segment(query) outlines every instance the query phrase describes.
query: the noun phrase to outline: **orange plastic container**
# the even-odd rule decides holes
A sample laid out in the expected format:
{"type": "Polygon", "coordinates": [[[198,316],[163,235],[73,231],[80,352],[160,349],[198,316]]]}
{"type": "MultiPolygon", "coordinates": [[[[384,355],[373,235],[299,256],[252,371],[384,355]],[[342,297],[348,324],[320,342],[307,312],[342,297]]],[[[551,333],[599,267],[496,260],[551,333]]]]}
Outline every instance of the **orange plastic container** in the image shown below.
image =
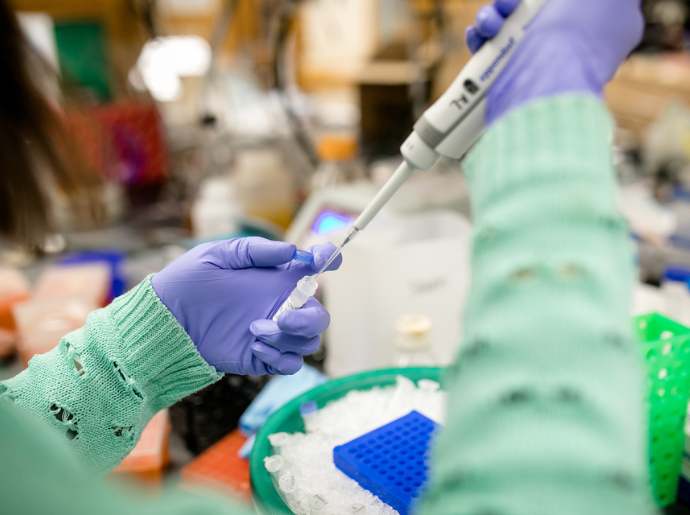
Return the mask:
{"type": "Polygon", "coordinates": [[[246,438],[238,429],[225,437],[209,448],[181,470],[181,477],[184,483],[213,487],[230,493],[247,502],[251,501],[251,487],[248,461],[239,456],[239,451],[246,441],[246,438]]]}
{"type": "Polygon", "coordinates": [[[50,351],[64,335],[83,326],[89,313],[105,304],[109,295],[111,283],[111,269],[106,263],[90,263],[82,265],[56,266],[48,267],[40,276],[36,284],[30,301],[13,305],[12,312],[14,316],[18,336],[17,347],[21,359],[26,366],[33,355],[50,351]]]}
{"type": "Polygon", "coordinates": [[[107,301],[109,295],[111,283],[111,269],[106,263],[87,263],[89,264],[55,266],[49,267],[41,274],[35,286],[33,294],[33,299],[77,299],[87,304],[97,307],[103,306],[107,301]]]}
{"type": "Polygon", "coordinates": [[[22,273],[14,269],[5,267],[0,267],[0,359],[8,357],[14,352],[16,343],[16,324],[13,313],[13,307],[19,303],[27,300],[30,295],[28,282],[22,273]]]}
{"type": "Polygon", "coordinates": [[[156,486],[161,483],[164,471],[169,462],[169,446],[170,424],[167,410],[163,410],[155,415],[148,423],[135,447],[113,472],[116,474],[125,475],[136,479],[148,485],[156,486]]]}
{"type": "Polygon", "coordinates": [[[76,299],[33,299],[27,302],[15,305],[13,311],[17,326],[18,341],[17,348],[20,358],[26,366],[33,355],[47,352],[57,345],[64,335],[83,326],[89,313],[98,306],[76,299]]]}
{"type": "Polygon", "coordinates": [[[16,349],[17,337],[16,332],[3,329],[0,329],[0,359],[4,359],[8,358],[13,355],[16,349]]]}

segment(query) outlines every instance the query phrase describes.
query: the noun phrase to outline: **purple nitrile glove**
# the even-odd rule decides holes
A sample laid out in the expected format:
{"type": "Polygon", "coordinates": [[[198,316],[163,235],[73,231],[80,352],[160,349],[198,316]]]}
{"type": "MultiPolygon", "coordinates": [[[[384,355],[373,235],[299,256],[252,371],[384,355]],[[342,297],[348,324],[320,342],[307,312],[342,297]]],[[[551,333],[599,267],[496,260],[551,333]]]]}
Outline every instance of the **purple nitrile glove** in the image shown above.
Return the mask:
{"type": "MultiPolygon", "coordinates": [[[[293,374],[301,368],[304,356],[314,353],[319,347],[321,334],[329,325],[330,317],[318,301],[310,299],[303,308],[285,313],[275,322],[269,320],[301,278],[318,272],[335,249],[332,244],[318,245],[310,249],[314,256],[314,262],[309,264],[292,259],[296,250],[295,245],[254,237],[202,244],[175,260],[152,278],[152,285],[159,298],[186,331],[205,360],[221,372],[251,375],[260,375],[268,373],[293,374]]],[[[340,256],[328,269],[333,270],[340,266],[340,256]]]]}
{"type": "MultiPolygon", "coordinates": [[[[546,0],[541,11],[532,22],[514,55],[488,93],[487,124],[491,123],[510,110],[538,98],[577,92],[601,95],[605,85],[612,78],[619,66],[638,43],[642,35],[643,21],[639,0],[546,0]]],[[[467,29],[466,40],[473,53],[500,31],[506,18],[515,10],[521,0],[495,0],[494,4],[483,7],[477,17],[476,25],[467,29]]]]}

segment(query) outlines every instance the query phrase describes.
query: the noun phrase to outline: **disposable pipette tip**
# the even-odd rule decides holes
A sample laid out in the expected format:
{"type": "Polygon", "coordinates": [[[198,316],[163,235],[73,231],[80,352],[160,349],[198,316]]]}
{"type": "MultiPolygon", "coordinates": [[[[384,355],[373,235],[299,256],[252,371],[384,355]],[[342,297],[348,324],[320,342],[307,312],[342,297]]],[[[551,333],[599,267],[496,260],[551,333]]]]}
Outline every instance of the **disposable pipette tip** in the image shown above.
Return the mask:
{"type": "Polygon", "coordinates": [[[341,244],[336,249],[329,258],[323,266],[319,271],[317,275],[320,275],[327,270],[329,266],[333,263],[342,252],[345,245],[350,242],[358,231],[357,227],[353,227],[351,231],[341,244]]]}
{"type": "Polygon", "coordinates": [[[342,246],[339,246],[333,253],[322,267],[317,274],[317,276],[320,275],[325,272],[328,268],[335,260],[341,252],[342,246]]]}

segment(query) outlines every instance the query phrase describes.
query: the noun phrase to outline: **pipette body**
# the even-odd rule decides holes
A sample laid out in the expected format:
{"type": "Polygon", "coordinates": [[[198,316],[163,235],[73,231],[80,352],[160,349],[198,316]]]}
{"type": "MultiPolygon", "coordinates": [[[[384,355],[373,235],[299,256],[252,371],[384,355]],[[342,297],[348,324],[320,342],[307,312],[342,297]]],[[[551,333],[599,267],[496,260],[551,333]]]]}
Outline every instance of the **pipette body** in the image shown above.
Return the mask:
{"type": "Polygon", "coordinates": [[[483,133],[485,128],[486,98],[488,91],[512,57],[529,24],[548,0],[522,0],[515,12],[508,18],[499,34],[487,43],[473,56],[448,89],[418,120],[413,131],[400,148],[404,161],[353,223],[345,238],[314,278],[318,278],[342,252],[343,248],[364,229],[415,171],[429,169],[442,157],[454,160],[461,160],[483,133]]]}
{"type": "Polygon", "coordinates": [[[470,60],[448,89],[422,116],[415,125],[413,131],[400,148],[404,161],[353,223],[345,239],[331,258],[331,263],[341,252],[345,245],[364,229],[415,171],[429,169],[442,157],[460,161],[481,136],[485,128],[486,94],[514,53],[527,27],[547,0],[523,0],[518,8],[506,21],[500,33],[481,48],[470,60]]]}

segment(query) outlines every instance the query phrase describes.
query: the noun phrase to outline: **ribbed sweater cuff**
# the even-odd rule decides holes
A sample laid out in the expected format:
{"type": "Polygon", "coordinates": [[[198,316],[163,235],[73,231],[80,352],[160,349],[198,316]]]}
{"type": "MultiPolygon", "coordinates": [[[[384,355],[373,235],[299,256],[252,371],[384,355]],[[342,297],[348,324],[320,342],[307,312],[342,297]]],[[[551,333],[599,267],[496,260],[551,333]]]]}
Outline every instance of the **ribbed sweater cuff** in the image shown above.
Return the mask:
{"type": "Polygon", "coordinates": [[[613,187],[613,177],[602,177],[601,169],[611,170],[612,119],[600,99],[591,95],[581,94],[568,94],[532,102],[508,114],[490,128],[481,141],[468,157],[465,166],[475,212],[481,214],[483,206],[506,193],[537,180],[551,180],[555,177],[577,174],[578,180],[606,181],[608,186],[613,187]]]}
{"type": "Polygon", "coordinates": [[[222,376],[203,359],[187,334],[171,313],[158,298],[151,284],[149,277],[123,296],[119,297],[107,308],[120,337],[122,362],[123,367],[142,389],[146,399],[154,411],[167,407],[182,398],[218,380],[222,376]]]}

